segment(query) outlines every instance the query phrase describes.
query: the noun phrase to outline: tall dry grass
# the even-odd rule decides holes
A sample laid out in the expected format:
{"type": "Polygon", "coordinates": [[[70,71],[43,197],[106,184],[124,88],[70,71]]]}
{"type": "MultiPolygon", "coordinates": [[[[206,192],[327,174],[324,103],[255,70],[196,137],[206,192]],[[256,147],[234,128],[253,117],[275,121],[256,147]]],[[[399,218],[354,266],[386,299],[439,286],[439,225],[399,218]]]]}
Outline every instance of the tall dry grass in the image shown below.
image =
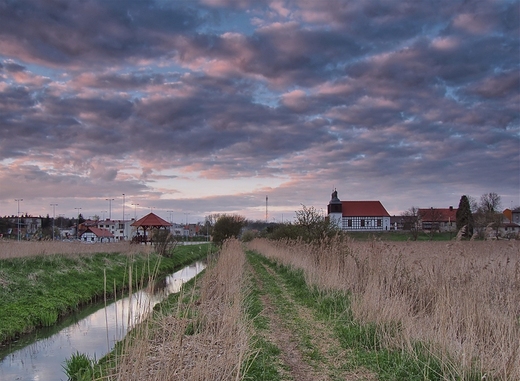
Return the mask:
{"type": "Polygon", "coordinates": [[[151,245],[132,245],[128,242],[106,243],[101,243],[89,244],[78,242],[46,241],[22,241],[0,240],[0,259],[46,255],[62,254],[71,256],[96,253],[116,253],[126,254],[149,253],[153,250],[151,245]]]}
{"type": "Polygon", "coordinates": [[[380,335],[386,346],[414,351],[414,343],[423,342],[431,353],[442,362],[444,378],[468,380],[473,369],[487,374],[486,379],[520,380],[520,243],[515,241],[481,242],[413,242],[391,243],[378,241],[368,242],[335,239],[322,242],[321,245],[311,245],[300,242],[276,242],[258,239],[251,242],[249,247],[276,261],[303,270],[308,283],[325,290],[340,290],[352,292],[352,312],[358,321],[376,323],[380,329],[380,335]],[[397,335],[395,326],[401,327],[397,335]]]}
{"type": "Polygon", "coordinates": [[[209,265],[201,281],[200,288],[197,295],[193,292],[179,297],[176,311],[172,313],[159,312],[154,318],[153,324],[142,324],[137,332],[133,332],[133,339],[127,341],[123,354],[117,358],[117,364],[109,380],[191,380],[239,380],[242,376],[242,364],[246,362],[248,356],[249,330],[244,319],[243,290],[244,285],[245,257],[238,241],[229,241],[224,245],[216,262],[209,265]]]}

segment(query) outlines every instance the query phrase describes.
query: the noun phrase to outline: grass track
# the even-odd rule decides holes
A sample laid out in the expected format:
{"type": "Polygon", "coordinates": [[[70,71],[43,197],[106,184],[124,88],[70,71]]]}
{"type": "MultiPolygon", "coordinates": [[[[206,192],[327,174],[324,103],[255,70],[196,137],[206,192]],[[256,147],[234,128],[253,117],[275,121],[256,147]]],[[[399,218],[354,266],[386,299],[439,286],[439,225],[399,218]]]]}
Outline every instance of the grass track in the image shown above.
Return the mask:
{"type": "Polygon", "coordinates": [[[257,336],[257,345],[261,353],[249,370],[248,378],[258,380],[441,380],[440,365],[433,359],[420,355],[414,358],[402,352],[383,349],[379,342],[377,329],[371,325],[361,326],[353,320],[348,296],[341,293],[327,293],[307,286],[302,272],[293,270],[277,264],[254,252],[247,252],[247,258],[251,267],[252,293],[250,297],[250,315],[254,319],[257,336]]]}

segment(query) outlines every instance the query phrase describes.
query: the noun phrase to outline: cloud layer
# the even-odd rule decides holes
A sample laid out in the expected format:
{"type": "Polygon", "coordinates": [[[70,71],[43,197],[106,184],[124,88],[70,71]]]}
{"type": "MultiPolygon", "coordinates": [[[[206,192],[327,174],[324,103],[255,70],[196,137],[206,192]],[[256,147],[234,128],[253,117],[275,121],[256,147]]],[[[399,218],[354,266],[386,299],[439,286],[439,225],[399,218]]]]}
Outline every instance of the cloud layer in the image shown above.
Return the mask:
{"type": "MultiPolygon", "coordinates": [[[[214,212],[239,212],[249,218],[265,218],[265,196],[269,196],[270,218],[288,218],[302,203],[324,209],[335,186],[341,199],[380,199],[392,214],[414,205],[419,207],[457,205],[462,194],[478,195],[492,191],[501,194],[505,207],[520,204],[520,150],[519,3],[515,1],[339,1],[223,0],[189,1],[34,1],[0,1],[0,183],[0,215],[17,213],[15,199],[24,197],[23,210],[31,214],[49,214],[49,203],[62,203],[60,214],[73,215],[75,207],[81,207],[87,217],[107,208],[106,198],[125,198],[126,212],[151,210],[197,219],[214,212]]],[[[122,200],[115,203],[114,212],[122,216],[122,200]]]]}

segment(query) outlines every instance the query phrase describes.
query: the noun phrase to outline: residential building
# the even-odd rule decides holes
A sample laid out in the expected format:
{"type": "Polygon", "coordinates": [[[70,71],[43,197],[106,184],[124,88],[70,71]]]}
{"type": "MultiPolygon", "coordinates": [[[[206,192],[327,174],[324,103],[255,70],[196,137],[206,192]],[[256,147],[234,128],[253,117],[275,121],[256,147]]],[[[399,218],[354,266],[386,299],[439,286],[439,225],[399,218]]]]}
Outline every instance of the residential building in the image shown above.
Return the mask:
{"type": "Polygon", "coordinates": [[[328,217],[332,223],[342,230],[347,231],[386,231],[390,230],[390,216],[380,201],[343,201],[339,200],[337,191],[335,189],[328,205],[328,217]]]}
{"type": "Polygon", "coordinates": [[[127,220],[115,220],[107,219],[105,220],[100,220],[96,222],[97,228],[105,229],[111,232],[114,236],[115,241],[123,241],[131,239],[135,235],[136,229],[131,226],[135,219],[127,220]]]}
{"type": "Polygon", "coordinates": [[[80,238],[82,242],[88,243],[109,242],[114,242],[115,238],[113,234],[108,230],[95,227],[87,227],[85,231],[81,234],[80,238]]]}
{"type": "Polygon", "coordinates": [[[457,230],[456,223],[456,217],[457,209],[453,208],[453,205],[448,208],[438,208],[418,209],[418,213],[419,225],[424,230],[430,231],[432,230],[442,232],[454,232],[457,230]]]}

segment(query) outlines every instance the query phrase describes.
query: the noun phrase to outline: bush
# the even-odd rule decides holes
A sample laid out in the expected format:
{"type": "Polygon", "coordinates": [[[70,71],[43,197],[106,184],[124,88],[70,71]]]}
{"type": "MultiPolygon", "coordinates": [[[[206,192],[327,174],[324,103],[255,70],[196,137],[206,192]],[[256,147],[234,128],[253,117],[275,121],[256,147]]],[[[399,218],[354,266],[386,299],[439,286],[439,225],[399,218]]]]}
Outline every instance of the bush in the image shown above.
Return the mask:
{"type": "Polygon", "coordinates": [[[245,225],[246,221],[244,217],[239,215],[221,215],[216,222],[213,228],[213,242],[218,245],[222,245],[225,240],[234,237],[239,237],[241,230],[245,225]]]}

